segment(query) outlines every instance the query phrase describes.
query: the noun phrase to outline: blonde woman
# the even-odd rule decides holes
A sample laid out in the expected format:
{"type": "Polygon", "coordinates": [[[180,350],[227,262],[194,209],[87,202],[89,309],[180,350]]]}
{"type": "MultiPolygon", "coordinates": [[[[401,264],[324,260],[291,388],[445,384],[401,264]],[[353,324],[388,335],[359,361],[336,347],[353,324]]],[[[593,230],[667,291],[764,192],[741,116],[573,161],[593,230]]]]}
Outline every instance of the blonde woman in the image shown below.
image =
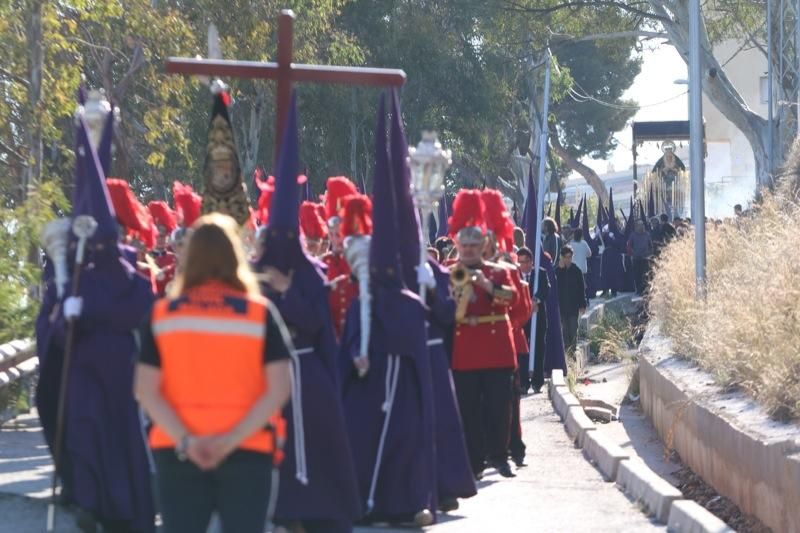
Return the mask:
{"type": "Polygon", "coordinates": [[[226,215],[210,214],[197,219],[184,251],[184,260],[169,297],[156,302],[149,321],[142,329],[142,346],[136,373],[135,394],[154,423],[148,439],[155,460],[158,495],[165,533],[205,531],[212,513],[218,512],[225,532],[262,533],[265,524],[270,490],[270,473],[278,435],[283,425],[279,412],[289,398],[289,339],[280,316],[262,295],[245,259],[236,221],[226,215]]]}

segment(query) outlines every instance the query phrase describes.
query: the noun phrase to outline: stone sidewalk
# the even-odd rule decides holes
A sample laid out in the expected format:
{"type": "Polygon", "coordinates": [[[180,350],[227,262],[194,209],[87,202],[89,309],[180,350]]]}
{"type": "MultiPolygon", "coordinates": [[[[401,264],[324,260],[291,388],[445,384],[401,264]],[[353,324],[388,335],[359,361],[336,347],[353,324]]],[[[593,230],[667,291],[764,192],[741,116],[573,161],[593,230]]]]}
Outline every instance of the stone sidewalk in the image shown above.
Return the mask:
{"type": "MultiPolygon", "coordinates": [[[[636,505],[612,484],[604,482],[599,472],[584,459],[580,451],[574,448],[544,393],[523,398],[523,432],[527,447],[527,467],[517,470],[517,478],[507,480],[488,470],[478,495],[462,502],[461,508],[448,516],[440,517],[440,523],[427,529],[434,533],[484,533],[493,531],[568,532],[640,532],[666,530],[645,517],[636,505]]],[[[51,466],[35,416],[28,416],[2,427],[0,436],[0,530],[18,533],[39,532],[44,530],[46,504],[51,466]]],[[[410,529],[380,528],[357,528],[359,533],[406,531],[410,529]]],[[[62,520],[60,531],[70,531],[67,520],[62,520]]]]}

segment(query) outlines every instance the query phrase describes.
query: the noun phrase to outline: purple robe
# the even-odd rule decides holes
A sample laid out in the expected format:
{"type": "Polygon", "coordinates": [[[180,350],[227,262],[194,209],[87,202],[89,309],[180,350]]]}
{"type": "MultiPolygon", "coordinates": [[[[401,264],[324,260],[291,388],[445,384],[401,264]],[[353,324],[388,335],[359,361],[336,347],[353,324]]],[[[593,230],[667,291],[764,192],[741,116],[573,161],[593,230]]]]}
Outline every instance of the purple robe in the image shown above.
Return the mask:
{"type": "MultiPolygon", "coordinates": [[[[153,501],[151,491],[151,470],[138,406],[133,397],[133,376],[137,347],[133,331],[141,324],[152,306],[153,297],[149,283],[135,272],[132,266],[113,249],[96,255],[81,275],[79,293],[83,298],[83,310],[76,323],[76,333],[68,383],[64,441],[64,447],[70,472],[65,476],[69,491],[78,506],[93,513],[99,521],[126,524],[130,531],[147,532],[155,530],[153,501]]],[[[54,346],[61,334],[51,336],[50,347],[54,346]]],[[[50,350],[48,359],[55,354],[50,350]]]]}
{"type": "Polygon", "coordinates": [[[625,291],[625,246],[624,237],[619,229],[615,229],[612,231],[603,231],[602,235],[605,248],[604,248],[601,259],[601,290],[625,291]]]}
{"type": "Polygon", "coordinates": [[[276,516],[278,521],[303,521],[308,531],[317,526],[329,532],[352,531],[352,524],[362,513],[354,465],[346,431],[335,362],[337,348],[328,305],[328,292],[321,274],[311,262],[302,262],[294,272],[292,284],[284,295],[268,294],[279,310],[291,333],[300,362],[300,370],[306,467],[308,483],[304,485],[298,478],[292,401],[284,409],[283,413],[287,423],[287,436],[284,461],[281,466],[280,486],[276,516]]]}
{"type": "Polygon", "coordinates": [[[451,341],[455,319],[456,304],[450,294],[449,272],[433,261],[429,259],[437,283],[435,294],[428,296],[428,302],[430,311],[428,327],[428,345],[431,365],[436,426],[435,432],[437,488],[439,501],[457,498],[467,498],[475,495],[477,491],[473,474],[470,464],[450,367],[451,341]]]}
{"type": "Polygon", "coordinates": [[[433,397],[430,362],[425,332],[425,310],[416,295],[396,287],[388,288],[373,282],[372,317],[369,354],[370,369],[364,378],[359,378],[353,366],[353,359],[359,355],[360,331],[359,303],[355,300],[348,311],[339,354],[344,373],[343,392],[345,412],[362,498],[366,502],[373,496],[374,506],[369,510],[368,518],[373,521],[405,522],[413,519],[414,515],[423,509],[436,510],[436,477],[433,397]],[[372,482],[387,414],[389,415],[375,491],[371,494],[372,482]],[[383,411],[393,387],[395,391],[389,414],[383,411]]]}
{"type": "Polygon", "coordinates": [[[547,328],[545,340],[545,349],[544,370],[545,376],[550,375],[553,369],[562,369],[566,376],[567,370],[560,317],[558,286],[555,274],[555,270],[552,263],[547,257],[543,256],[541,259],[542,265],[546,270],[550,288],[546,299],[547,323],[547,328]]]}

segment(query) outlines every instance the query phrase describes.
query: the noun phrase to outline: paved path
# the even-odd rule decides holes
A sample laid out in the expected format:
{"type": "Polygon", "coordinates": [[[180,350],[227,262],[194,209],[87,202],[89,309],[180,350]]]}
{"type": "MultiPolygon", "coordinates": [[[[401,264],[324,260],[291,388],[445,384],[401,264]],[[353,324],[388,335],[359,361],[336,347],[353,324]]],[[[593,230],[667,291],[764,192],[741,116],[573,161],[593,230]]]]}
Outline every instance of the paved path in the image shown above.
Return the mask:
{"type": "MultiPolygon", "coordinates": [[[[581,452],[573,447],[562,425],[544,394],[523,398],[523,424],[524,440],[528,446],[527,467],[517,471],[518,476],[511,480],[504,479],[492,471],[487,471],[478,495],[462,502],[461,508],[428,529],[433,533],[483,533],[496,531],[545,532],[557,531],[570,532],[640,532],[664,530],[647,519],[631,501],[611,483],[604,482],[599,472],[583,458],[581,452]]],[[[28,416],[6,425],[0,431],[0,532],[24,533],[43,531],[45,504],[51,466],[35,417],[28,416]]],[[[359,533],[374,532],[409,531],[391,528],[357,528],[359,533]]],[[[64,519],[62,531],[70,531],[68,523],[64,519]]]]}

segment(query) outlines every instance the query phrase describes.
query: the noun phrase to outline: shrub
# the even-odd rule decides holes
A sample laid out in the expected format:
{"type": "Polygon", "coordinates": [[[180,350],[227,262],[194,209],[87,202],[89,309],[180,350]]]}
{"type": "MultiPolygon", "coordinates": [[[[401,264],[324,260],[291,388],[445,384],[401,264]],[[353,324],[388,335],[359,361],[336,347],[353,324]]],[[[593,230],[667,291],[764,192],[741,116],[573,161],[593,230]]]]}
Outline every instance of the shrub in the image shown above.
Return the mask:
{"type": "Polygon", "coordinates": [[[624,315],[606,311],[601,320],[591,330],[588,336],[591,352],[599,361],[606,362],[619,361],[623,359],[627,351],[635,346],[635,341],[630,321],[624,315]]]}
{"type": "Polygon", "coordinates": [[[762,404],[774,418],[785,420],[800,415],[800,263],[800,209],[786,186],[779,196],[766,196],[752,216],[714,229],[710,224],[707,233],[707,299],[703,302],[695,300],[694,238],[690,235],[671,243],[664,251],[656,267],[651,288],[650,313],[673,342],[677,354],[696,362],[714,376],[718,383],[730,389],[741,388],[762,404]]]}

